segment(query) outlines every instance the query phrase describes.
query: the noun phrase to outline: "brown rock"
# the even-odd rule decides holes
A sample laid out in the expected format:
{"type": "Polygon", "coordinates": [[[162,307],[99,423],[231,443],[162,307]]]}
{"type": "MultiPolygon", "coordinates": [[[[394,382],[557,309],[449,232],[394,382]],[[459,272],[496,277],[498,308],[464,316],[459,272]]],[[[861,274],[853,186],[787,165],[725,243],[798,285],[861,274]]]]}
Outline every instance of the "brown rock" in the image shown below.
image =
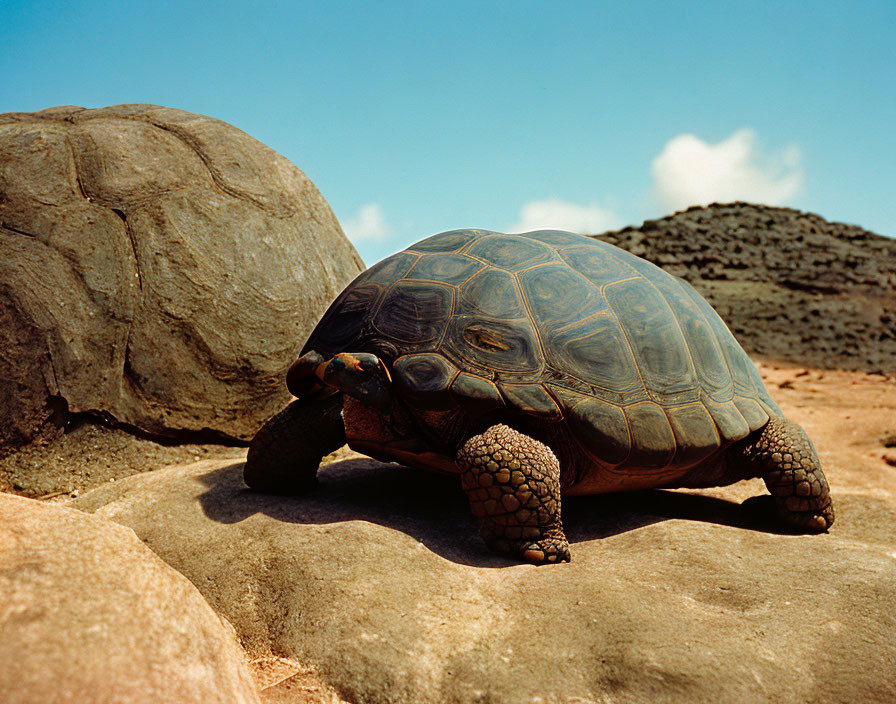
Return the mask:
{"type": "Polygon", "coordinates": [[[155,702],[237,703],[259,701],[256,685],[235,638],[198,592],[188,581],[151,553],[128,528],[67,508],[0,494],[0,686],[4,703],[113,702],[117,704],[155,702]]]}
{"type": "Polygon", "coordinates": [[[297,167],[243,132],[220,121],[187,112],[149,105],[123,105],[94,110],[71,107],[0,116],[0,445],[26,442],[61,422],[67,413],[91,412],[154,434],[210,430],[230,437],[248,439],[262,421],[288,401],[283,376],[315,323],[332,299],[363,267],[321,194],[297,167]]]}
{"type": "Polygon", "coordinates": [[[335,691],[321,680],[316,669],[289,659],[275,656],[260,658],[250,663],[262,693],[262,701],[266,704],[346,704],[335,691]]]}

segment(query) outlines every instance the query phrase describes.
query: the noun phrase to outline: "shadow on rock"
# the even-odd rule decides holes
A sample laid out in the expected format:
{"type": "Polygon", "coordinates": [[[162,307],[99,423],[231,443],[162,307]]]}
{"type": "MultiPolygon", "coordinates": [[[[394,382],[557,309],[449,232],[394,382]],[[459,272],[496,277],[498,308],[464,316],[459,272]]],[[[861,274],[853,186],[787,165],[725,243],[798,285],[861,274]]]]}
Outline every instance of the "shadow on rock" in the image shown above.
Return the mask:
{"type": "MultiPolygon", "coordinates": [[[[281,496],[257,493],[246,487],[242,479],[243,463],[230,465],[203,475],[199,478],[209,488],[199,497],[205,516],[220,523],[237,523],[259,513],[279,521],[304,524],[327,524],[351,521],[365,521],[401,531],[417,540],[435,553],[456,563],[484,567],[504,567],[512,562],[488,551],[479,537],[476,523],[456,476],[439,474],[363,459],[351,459],[322,467],[318,473],[318,486],[305,495],[281,496]]],[[[710,496],[664,490],[648,490],[615,494],[563,498],[563,522],[571,545],[616,535],[668,519],[681,519],[711,523],[770,533],[788,533],[776,521],[771,496],[755,496],[739,504],[710,496]]]]}

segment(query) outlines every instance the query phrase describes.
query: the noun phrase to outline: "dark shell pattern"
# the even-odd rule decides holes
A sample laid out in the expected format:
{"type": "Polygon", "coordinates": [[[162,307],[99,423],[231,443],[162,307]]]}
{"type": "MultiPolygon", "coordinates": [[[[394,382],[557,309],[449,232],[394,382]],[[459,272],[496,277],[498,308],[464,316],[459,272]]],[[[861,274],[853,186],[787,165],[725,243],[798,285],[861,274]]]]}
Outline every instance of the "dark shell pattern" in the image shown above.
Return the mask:
{"type": "Polygon", "coordinates": [[[782,414],[766,391],[757,370],[716,312],[689,284],[642,259],[599,240],[564,232],[543,230],[513,236],[481,230],[460,230],[434,235],[386,259],[360,275],[331,306],[304,347],[329,357],[339,352],[375,351],[391,368],[394,382],[406,398],[423,410],[439,410],[459,406],[478,411],[506,408],[549,421],[565,421],[580,444],[600,463],[620,468],[689,467],[766,424],[770,414],[782,414]]]}

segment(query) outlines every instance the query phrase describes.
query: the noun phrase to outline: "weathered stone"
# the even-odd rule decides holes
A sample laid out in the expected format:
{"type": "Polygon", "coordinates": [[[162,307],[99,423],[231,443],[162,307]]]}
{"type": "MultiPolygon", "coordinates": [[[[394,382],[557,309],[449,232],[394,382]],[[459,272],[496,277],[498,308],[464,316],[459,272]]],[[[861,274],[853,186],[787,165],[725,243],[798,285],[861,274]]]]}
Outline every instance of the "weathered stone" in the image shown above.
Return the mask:
{"type": "MultiPolygon", "coordinates": [[[[661,491],[566,499],[563,516],[574,554],[572,564],[541,567],[513,564],[486,551],[457,479],[358,459],[323,467],[320,489],[306,496],[286,499],[246,491],[238,463],[207,462],[134,476],[81,497],[73,504],[134,528],[152,549],[192,580],[212,604],[233,623],[253,658],[274,652],[311,665],[348,700],[370,702],[455,702],[614,701],[886,702],[896,697],[896,686],[888,674],[896,653],[896,512],[891,504],[868,495],[838,495],[838,523],[829,535],[779,535],[770,498],[739,503],[706,495],[661,491]]],[[[714,491],[721,496],[763,494],[761,480],[714,491]]]]}
{"type": "Polygon", "coordinates": [[[91,701],[142,704],[146,702],[250,703],[259,701],[256,684],[231,630],[215,614],[194,586],[146,548],[128,528],[63,507],[0,493],[0,691],[5,704],[20,704],[91,701]]]}
{"type": "Polygon", "coordinates": [[[151,105],[123,105],[95,110],[68,107],[39,112],[0,114],[0,446],[27,442],[72,412],[92,412],[155,434],[210,430],[244,440],[289,399],[282,378],[326,306],[363,266],[324,199],[305,175],[287,160],[234,127],[208,117],[151,105]]]}

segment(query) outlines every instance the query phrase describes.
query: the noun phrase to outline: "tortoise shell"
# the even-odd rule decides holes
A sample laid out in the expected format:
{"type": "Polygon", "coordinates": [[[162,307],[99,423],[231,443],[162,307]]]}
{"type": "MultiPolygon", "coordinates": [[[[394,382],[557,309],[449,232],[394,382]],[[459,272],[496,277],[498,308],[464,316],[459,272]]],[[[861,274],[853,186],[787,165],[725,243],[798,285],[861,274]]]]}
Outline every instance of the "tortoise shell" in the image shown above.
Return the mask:
{"type": "Polygon", "coordinates": [[[314,350],[328,358],[340,352],[373,352],[383,359],[401,396],[412,406],[425,411],[454,408],[516,412],[553,422],[564,422],[585,450],[598,462],[620,468],[690,467],[766,424],[780,410],[768,394],[755,367],[712,307],[686,282],[621,249],[592,238],[560,231],[540,231],[514,235],[478,230],[457,230],[434,235],[384,260],[358,276],[332,304],[308,340],[302,353],[314,350]]]}

